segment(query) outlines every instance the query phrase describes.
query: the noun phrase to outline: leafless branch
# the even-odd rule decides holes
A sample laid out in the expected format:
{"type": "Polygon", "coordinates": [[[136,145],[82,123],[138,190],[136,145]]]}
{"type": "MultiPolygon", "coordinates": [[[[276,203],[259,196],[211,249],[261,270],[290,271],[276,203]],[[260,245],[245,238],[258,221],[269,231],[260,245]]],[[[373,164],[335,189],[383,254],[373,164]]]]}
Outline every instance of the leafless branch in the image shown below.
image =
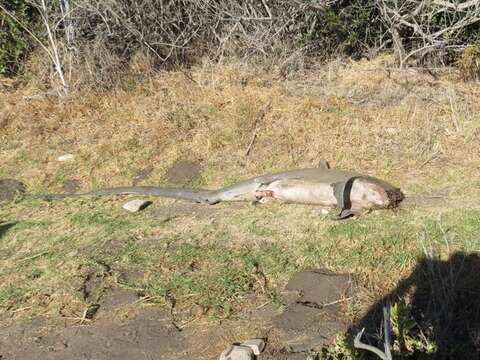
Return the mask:
{"type": "Polygon", "coordinates": [[[388,26],[400,66],[403,67],[410,58],[422,58],[427,54],[435,51],[448,49],[459,45],[459,40],[463,30],[474,24],[480,22],[480,0],[471,0],[455,3],[444,0],[435,0],[431,1],[423,0],[375,0],[384,21],[388,26]],[[443,22],[438,20],[437,16],[444,16],[443,22]],[[408,52],[406,49],[408,44],[408,52]]]}

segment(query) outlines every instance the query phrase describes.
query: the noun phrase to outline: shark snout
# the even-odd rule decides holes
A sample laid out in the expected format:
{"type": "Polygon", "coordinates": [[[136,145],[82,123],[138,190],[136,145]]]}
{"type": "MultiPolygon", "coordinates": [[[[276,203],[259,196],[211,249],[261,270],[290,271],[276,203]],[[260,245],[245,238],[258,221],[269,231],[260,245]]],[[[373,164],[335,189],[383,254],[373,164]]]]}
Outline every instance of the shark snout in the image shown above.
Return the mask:
{"type": "Polygon", "coordinates": [[[405,196],[402,191],[398,188],[394,188],[390,189],[386,189],[385,191],[387,199],[387,207],[389,208],[393,208],[397,207],[400,203],[400,202],[404,200],[405,196]]]}
{"type": "Polygon", "coordinates": [[[365,177],[357,180],[353,185],[351,195],[352,203],[356,203],[360,208],[395,208],[403,200],[404,196],[400,189],[393,186],[385,182],[375,178],[365,177]]]}
{"type": "Polygon", "coordinates": [[[393,186],[389,184],[376,184],[371,184],[371,188],[376,195],[375,198],[376,198],[375,205],[382,208],[393,208],[397,207],[400,202],[404,199],[404,195],[400,189],[393,186]]]}

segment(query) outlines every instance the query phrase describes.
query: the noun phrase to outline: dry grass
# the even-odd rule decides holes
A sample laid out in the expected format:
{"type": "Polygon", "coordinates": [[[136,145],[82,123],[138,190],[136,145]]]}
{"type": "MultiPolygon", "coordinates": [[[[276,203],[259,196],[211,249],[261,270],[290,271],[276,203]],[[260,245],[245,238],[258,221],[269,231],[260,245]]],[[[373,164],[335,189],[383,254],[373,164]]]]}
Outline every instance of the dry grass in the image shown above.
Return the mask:
{"type": "Polygon", "coordinates": [[[149,165],[154,165],[155,180],[159,181],[166,168],[178,158],[187,157],[200,161],[207,169],[204,181],[210,187],[220,186],[225,182],[271,170],[314,165],[321,158],[329,159],[336,167],[359,169],[388,179],[409,191],[430,181],[429,188],[454,185],[452,190],[460,194],[471,193],[472,180],[478,177],[479,159],[474,149],[479,147],[479,124],[476,118],[480,88],[477,84],[456,82],[453,75],[439,75],[437,80],[426,74],[380,70],[387,58],[380,58],[375,61],[333,65],[313,71],[294,81],[282,81],[269,74],[238,64],[220,66],[211,64],[192,69],[187,75],[182,71],[163,73],[141,84],[132,84],[131,88],[108,94],[87,94],[61,103],[54,99],[26,100],[32,90],[21,90],[2,95],[0,119],[2,126],[2,175],[13,175],[26,181],[32,191],[52,189],[59,174],[67,178],[80,178],[87,188],[106,184],[113,185],[129,183],[133,172],[149,165]],[[258,125],[258,136],[250,157],[245,158],[245,152],[254,132],[258,113],[269,102],[270,110],[258,125]],[[54,161],[59,154],[74,152],[81,160],[67,165],[54,161]],[[225,180],[225,172],[231,175],[225,180]]]}
{"type": "Polygon", "coordinates": [[[457,65],[461,73],[463,79],[467,80],[480,80],[480,45],[475,43],[474,45],[469,46],[463,50],[457,60],[457,65]]]}

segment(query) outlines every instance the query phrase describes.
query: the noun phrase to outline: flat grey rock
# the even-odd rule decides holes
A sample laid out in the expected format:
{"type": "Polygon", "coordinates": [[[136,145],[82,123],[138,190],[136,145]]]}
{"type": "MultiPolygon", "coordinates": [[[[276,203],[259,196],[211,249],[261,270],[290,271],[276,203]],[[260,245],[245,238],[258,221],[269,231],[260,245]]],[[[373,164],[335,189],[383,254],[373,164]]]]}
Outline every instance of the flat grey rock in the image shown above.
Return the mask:
{"type": "Polygon", "coordinates": [[[346,274],[337,274],[329,272],[325,270],[318,269],[316,270],[304,271],[294,274],[287,284],[285,290],[290,291],[299,291],[302,298],[296,301],[302,302],[313,303],[319,305],[327,304],[338,301],[347,296],[351,290],[352,284],[350,275],[346,274]]]}
{"type": "Polygon", "coordinates": [[[138,212],[142,210],[151,204],[151,203],[152,202],[143,200],[135,199],[136,200],[132,200],[123,205],[123,208],[128,211],[133,213],[138,212]]]}
{"type": "Polygon", "coordinates": [[[273,325],[277,328],[287,331],[292,330],[296,331],[300,331],[307,330],[311,328],[316,328],[317,324],[322,324],[324,322],[323,313],[321,310],[315,308],[302,305],[303,304],[295,303],[287,307],[284,312],[280,314],[273,318],[273,325]]]}
{"type": "Polygon", "coordinates": [[[302,292],[299,290],[287,290],[285,289],[280,292],[280,294],[283,299],[285,304],[288,305],[295,303],[296,303],[301,300],[302,296],[302,292]]]}
{"type": "Polygon", "coordinates": [[[351,276],[347,274],[337,274],[321,269],[297,272],[291,278],[282,294],[287,307],[282,314],[275,316],[272,320],[273,327],[279,331],[278,338],[285,352],[305,356],[311,352],[316,353],[320,352],[324,346],[330,343],[338,332],[345,331],[346,325],[341,305],[341,301],[352,292],[352,283],[351,276]]]}
{"type": "Polygon", "coordinates": [[[231,345],[225,350],[221,354],[219,359],[222,360],[250,360],[254,359],[254,354],[251,348],[247,346],[237,345],[231,345]]]}
{"type": "Polygon", "coordinates": [[[337,333],[345,330],[345,326],[337,309],[332,308],[320,309],[312,308],[298,303],[291,305],[280,315],[273,319],[273,324],[277,329],[281,330],[280,342],[283,343],[284,347],[287,352],[295,353],[311,351],[319,351],[334,338],[337,333]]]}
{"type": "Polygon", "coordinates": [[[263,350],[264,350],[265,346],[265,341],[262,339],[250,339],[246,341],[245,340],[242,344],[241,342],[241,346],[246,346],[252,349],[253,353],[256,355],[260,355],[263,350]]]}

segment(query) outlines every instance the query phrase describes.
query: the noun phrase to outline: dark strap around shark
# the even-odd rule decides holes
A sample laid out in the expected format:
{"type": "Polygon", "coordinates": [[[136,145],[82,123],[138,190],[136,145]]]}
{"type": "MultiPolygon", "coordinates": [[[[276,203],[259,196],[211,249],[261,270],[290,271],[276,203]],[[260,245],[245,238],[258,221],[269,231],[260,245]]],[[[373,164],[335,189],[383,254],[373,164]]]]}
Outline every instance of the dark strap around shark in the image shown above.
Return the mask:
{"type": "Polygon", "coordinates": [[[337,208],[339,212],[336,217],[336,219],[345,219],[356,214],[351,210],[351,192],[353,184],[355,180],[361,178],[361,176],[353,176],[344,181],[335,183],[334,182],[333,187],[334,195],[337,201],[337,208]]]}
{"type": "MultiPolygon", "coordinates": [[[[344,219],[349,217],[355,215],[351,208],[351,204],[350,195],[354,180],[360,177],[352,177],[343,182],[340,182],[333,184],[334,195],[337,201],[337,208],[340,210],[336,217],[338,219],[344,219]]],[[[330,169],[330,165],[327,161],[323,159],[319,161],[319,168],[330,169]]]]}

